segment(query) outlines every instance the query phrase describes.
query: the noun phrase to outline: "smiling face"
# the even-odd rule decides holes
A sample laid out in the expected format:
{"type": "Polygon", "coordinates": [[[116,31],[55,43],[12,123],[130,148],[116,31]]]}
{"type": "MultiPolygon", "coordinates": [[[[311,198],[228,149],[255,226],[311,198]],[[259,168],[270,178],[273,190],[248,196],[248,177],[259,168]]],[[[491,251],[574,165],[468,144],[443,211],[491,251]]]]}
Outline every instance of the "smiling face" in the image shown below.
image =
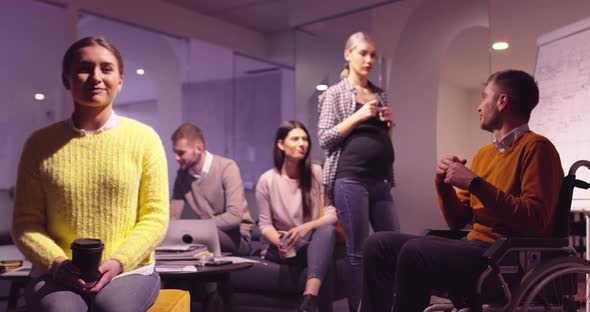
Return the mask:
{"type": "Polygon", "coordinates": [[[374,65],[376,58],[376,50],[374,44],[366,40],[362,40],[355,46],[351,49],[345,50],[345,58],[348,64],[349,70],[354,73],[362,77],[368,76],[372,69],[374,65]]]}
{"type": "Polygon", "coordinates": [[[191,144],[186,138],[182,138],[174,142],[173,150],[175,154],[175,159],[179,164],[181,170],[185,170],[189,168],[197,169],[197,168],[201,161],[204,155],[204,147],[202,143],[196,143],[191,144]]]}
{"type": "Polygon", "coordinates": [[[290,130],[284,140],[279,140],[277,143],[278,148],[284,153],[285,159],[295,160],[299,161],[304,159],[307,155],[309,147],[309,139],[306,132],[300,128],[295,128],[290,130]]]}
{"type": "Polygon", "coordinates": [[[66,86],[71,92],[73,98],[76,105],[95,108],[108,106],[112,104],[123,83],[123,79],[117,59],[111,51],[99,45],[91,45],[79,49],[76,54],[78,56],[71,63],[69,72],[64,75],[64,82],[66,86]]]}
{"type": "Polygon", "coordinates": [[[480,119],[480,125],[481,129],[486,130],[491,132],[500,128],[501,124],[501,118],[498,106],[501,97],[506,95],[501,94],[499,89],[493,81],[490,81],[483,90],[482,95],[482,100],[478,108],[479,115],[480,119]]]}

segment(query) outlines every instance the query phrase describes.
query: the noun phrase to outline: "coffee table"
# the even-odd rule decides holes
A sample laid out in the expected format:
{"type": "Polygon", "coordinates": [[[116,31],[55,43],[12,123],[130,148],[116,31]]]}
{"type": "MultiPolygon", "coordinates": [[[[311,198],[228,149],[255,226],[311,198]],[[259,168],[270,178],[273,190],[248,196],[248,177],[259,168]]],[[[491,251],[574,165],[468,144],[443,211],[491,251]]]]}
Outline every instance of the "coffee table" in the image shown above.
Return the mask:
{"type": "MultiPolygon", "coordinates": [[[[30,263],[18,271],[13,271],[0,274],[0,280],[6,280],[10,282],[10,288],[8,296],[4,296],[0,297],[1,301],[8,300],[7,306],[8,310],[16,308],[18,302],[20,291],[25,286],[29,279],[29,273],[30,263]]],[[[15,245],[2,245],[0,248],[0,260],[24,260],[24,256],[19,252],[15,245]]]]}
{"type": "Polygon", "coordinates": [[[173,282],[203,283],[212,282],[217,284],[219,293],[223,301],[224,312],[232,312],[232,305],[231,301],[232,293],[232,288],[230,280],[230,273],[233,271],[248,269],[254,265],[250,262],[245,262],[243,263],[235,263],[219,266],[200,266],[196,267],[196,271],[192,272],[182,271],[180,267],[178,271],[159,271],[161,279],[164,282],[168,281],[173,282]]]}
{"type": "Polygon", "coordinates": [[[1,298],[8,301],[7,306],[7,310],[15,309],[17,306],[20,293],[20,290],[24,288],[30,279],[29,274],[30,270],[26,269],[26,270],[13,271],[0,274],[0,280],[5,280],[10,281],[10,288],[8,297],[1,298]]]}

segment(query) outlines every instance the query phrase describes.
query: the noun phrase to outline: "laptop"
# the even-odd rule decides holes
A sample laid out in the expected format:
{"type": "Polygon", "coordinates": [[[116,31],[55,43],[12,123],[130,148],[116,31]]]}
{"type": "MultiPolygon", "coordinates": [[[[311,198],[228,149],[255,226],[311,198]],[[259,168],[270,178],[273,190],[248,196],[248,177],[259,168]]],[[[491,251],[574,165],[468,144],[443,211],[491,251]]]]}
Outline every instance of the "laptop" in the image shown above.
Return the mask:
{"type": "Polygon", "coordinates": [[[217,227],[213,219],[177,219],[170,221],[167,233],[161,245],[169,245],[192,244],[199,243],[205,245],[216,258],[222,256],[219,238],[218,236],[217,227]]]}

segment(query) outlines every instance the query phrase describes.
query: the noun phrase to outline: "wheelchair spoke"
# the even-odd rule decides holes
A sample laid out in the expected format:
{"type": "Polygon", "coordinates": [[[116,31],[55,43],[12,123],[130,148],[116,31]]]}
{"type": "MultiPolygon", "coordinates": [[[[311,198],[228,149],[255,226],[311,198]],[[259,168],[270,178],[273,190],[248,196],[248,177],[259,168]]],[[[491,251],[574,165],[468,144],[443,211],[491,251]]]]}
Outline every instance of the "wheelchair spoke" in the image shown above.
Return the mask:
{"type": "Polygon", "coordinates": [[[586,305],[588,301],[586,287],[590,273],[590,262],[574,257],[562,257],[549,262],[536,268],[532,272],[531,277],[519,288],[509,311],[521,311],[525,312],[532,311],[586,311],[586,305]]]}

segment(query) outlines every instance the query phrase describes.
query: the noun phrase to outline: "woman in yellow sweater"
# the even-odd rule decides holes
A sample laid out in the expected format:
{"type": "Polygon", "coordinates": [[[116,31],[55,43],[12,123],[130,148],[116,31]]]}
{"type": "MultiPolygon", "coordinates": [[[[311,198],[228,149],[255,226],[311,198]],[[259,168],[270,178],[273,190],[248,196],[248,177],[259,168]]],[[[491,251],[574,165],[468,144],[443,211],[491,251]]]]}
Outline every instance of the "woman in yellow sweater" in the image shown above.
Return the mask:
{"type": "Polygon", "coordinates": [[[66,89],[70,91],[74,102],[74,111],[70,119],[56,123],[33,133],[25,144],[19,164],[13,222],[13,237],[18,248],[33,263],[32,280],[24,292],[31,311],[144,311],[152,305],[159,293],[160,279],[154,268],[154,250],[165,234],[168,223],[168,194],[166,158],[160,138],[153,129],[136,121],[118,116],[113,111],[112,104],[123,83],[123,60],[118,50],[104,38],[88,37],[75,42],[64,54],[62,68],[62,80],[66,89]],[[99,280],[92,286],[87,286],[80,277],[80,270],[70,260],[72,256],[71,243],[77,238],[97,238],[104,243],[99,280]]]}

